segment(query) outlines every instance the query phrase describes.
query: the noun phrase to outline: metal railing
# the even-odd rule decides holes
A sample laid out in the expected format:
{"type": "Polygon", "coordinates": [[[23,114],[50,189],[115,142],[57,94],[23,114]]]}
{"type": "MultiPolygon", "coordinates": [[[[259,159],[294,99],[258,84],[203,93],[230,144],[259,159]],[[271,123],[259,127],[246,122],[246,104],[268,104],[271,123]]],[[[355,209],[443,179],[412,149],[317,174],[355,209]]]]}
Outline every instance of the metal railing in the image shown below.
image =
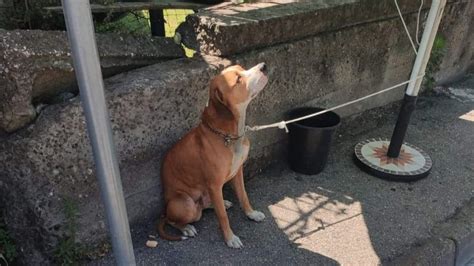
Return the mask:
{"type": "Polygon", "coordinates": [[[62,0],[68,35],[71,48],[75,72],[79,86],[81,99],[86,119],[88,132],[92,147],[96,170],[102,198],[105,208],[110,234],[114,256],[118,265],[136,265],[135,260],[129,225],[121,181],[120,174],[105,97],[103,81],[96,42],[89,0],[62,0]]]}

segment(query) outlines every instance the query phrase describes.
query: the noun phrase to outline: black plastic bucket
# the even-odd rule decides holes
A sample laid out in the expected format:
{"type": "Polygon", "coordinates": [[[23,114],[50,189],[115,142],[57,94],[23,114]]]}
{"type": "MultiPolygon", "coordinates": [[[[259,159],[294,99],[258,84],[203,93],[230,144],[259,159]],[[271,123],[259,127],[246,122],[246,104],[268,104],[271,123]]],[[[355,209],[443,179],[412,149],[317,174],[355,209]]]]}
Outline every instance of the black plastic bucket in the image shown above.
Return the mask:
{"type": "MultiPolygon", "coordinates": [[[[293,123],[288,124],[289,132],[289,164],[291,169],[296,172],[309,175],[314,175],[319,173],[324,170],[327,161],[333,134],[340,123],[340,118],[335,112],[328,112],[323,114],[293,123]]],[[[325,110],[320,108],[306,107],[291,110],[289,114],[289,120],[325,110]]]]}

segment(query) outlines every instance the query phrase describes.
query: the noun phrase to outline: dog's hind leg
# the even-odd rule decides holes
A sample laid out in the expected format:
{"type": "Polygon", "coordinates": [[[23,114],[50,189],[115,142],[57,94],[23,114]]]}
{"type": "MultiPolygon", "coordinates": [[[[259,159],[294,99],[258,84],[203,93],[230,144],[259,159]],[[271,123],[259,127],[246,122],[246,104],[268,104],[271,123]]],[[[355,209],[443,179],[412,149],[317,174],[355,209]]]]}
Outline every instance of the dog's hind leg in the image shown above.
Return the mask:
{"type": "Polygon", "coordinates": [[[181,231],[184,236],[187,237],[194,237],[198,235],[198,233],[196,229],[193,225],[189,224],[184,225],[174,225],[172,224],[170,225],[176,228],[181,231]]]}
{"type": "Polygon", "coordinates": [[[166,212],[167,219],[169,224],[174,227],[178,229],[182,232],[184,236],[189,237],[194,237],[197,235],[197,231],[195,227],[190,224],[197,221],[201,218],[202,212],[200,205],[194,201],[191,197],[183,193],[179,193],[177,196],[168,201],[166,212]]]}

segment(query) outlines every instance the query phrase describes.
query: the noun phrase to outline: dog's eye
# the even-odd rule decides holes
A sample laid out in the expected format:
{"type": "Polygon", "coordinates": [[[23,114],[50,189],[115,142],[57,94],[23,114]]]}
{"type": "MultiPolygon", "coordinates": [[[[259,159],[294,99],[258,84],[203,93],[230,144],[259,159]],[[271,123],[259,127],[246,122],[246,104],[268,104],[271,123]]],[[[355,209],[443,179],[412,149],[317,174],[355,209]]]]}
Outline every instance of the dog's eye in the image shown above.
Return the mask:
{"type": "Polygon", "coordinates": [[[237,83],[241,83],[242,80],[242,76],[238,75],[240,76],[237,76],[237,83]]]}

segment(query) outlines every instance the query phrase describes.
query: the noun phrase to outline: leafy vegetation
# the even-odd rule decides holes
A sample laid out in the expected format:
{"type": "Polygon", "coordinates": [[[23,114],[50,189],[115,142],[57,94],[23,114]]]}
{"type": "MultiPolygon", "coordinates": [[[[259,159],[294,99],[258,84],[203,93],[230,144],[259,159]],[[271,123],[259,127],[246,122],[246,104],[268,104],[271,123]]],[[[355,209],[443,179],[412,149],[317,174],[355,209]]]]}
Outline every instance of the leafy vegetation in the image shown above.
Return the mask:
{"type": "Polygon", "coordinates": [[[432,90],[436,84],[436,81],[434,76],[440,69],[441,64],[447,50],[446,47],[446,39],[439,35],[435,38],[430,58],[425,72],[424,83],[423,85],[426,90],[432,90]]]}
{"type": "MultiPolygon", "coordinates": [[[[49,12],[44,9],[45,7],[61,5],[61,0],[12,0],[13,6],[11,11],[11,15],[7,19],[7,23],[4,27],[12,29],[30,29],[53,30],[65,30],[65,22],[62,14],[55,12],[49,12]]],[[[149,14],[147,10],[133,12],[98,14],[94,13],[93,15],[96,33],[114,33],[149,36],[151,31],[150,29],[149,14]]],[[[193,10],[175,9],[164,9],[165,29],[166,37],[174,37],[176,29],[180,23],[184,22],[187,15],[193,13],[193,10]]],[[[118,0],[91,0],[92,3],[107,5],[115,2],[118,0]]],[[[187,55],[191,57],[195,52],[183,46],[187,55]]]]}
{"type": "Polygon", "coordinates": [[[16,247],[3,222],[3,219],[0,215],[0,264],[1,266],[5,262],[11,263],[16,259],[17,255],[16,247]]]}
{"type": "Polygon", "coordinates": [[[84,248],[76,242],[77,222],[76,224],[77,212],[78,212],[76,204],[70,199],[65,198],[64,203],[63,210],[66,220],[65,227],[66,234],[64,238],[60,240],[55,252],[54,257],[56,263],[62,265],[77,265],[83,256],[84,252],[84,248]]]}
{"type": "Polygon", "coordinates": [[[100,22],[96,22],[96,27],[95,25],[96,32],[101,33],[109,32],[130,34],[137,35],[150,35],[150,27],[148,15],[148,11],[140,11],[138,12],[131,12],[129,13],[116,15],[110,14],[104,20],[100,22]]]}
{"type": "MultiPolygon", "coordinates": [[[[43,8],[51,6],[61,6],[61,0],[11,0],[12,6],[10,15],[7,19],[7,28],[18,29],[30,29],[53,30],[65,30],[65,24],[63,15],[59,13],[47,11],[43,8]]],[[[91,0],[91,3],[108,4],[115,2],[117,0],[91,0]]]]}
{"type": "Polygon", "coordinates": [[[58,244],[54,253],[54,260],[56,264],[63,265],[78,265],[82,262],[88,259],[97,259],[106,255],[110,251],[111,247],[108,242],[103,242],[95,247],[87,247],[77,242],[76,236],[77,234],[77,220],[78,211],[77,206],[73,200],[66,198],[64,201],[63,210],[65,217],[65,235],[58,244]]]}

